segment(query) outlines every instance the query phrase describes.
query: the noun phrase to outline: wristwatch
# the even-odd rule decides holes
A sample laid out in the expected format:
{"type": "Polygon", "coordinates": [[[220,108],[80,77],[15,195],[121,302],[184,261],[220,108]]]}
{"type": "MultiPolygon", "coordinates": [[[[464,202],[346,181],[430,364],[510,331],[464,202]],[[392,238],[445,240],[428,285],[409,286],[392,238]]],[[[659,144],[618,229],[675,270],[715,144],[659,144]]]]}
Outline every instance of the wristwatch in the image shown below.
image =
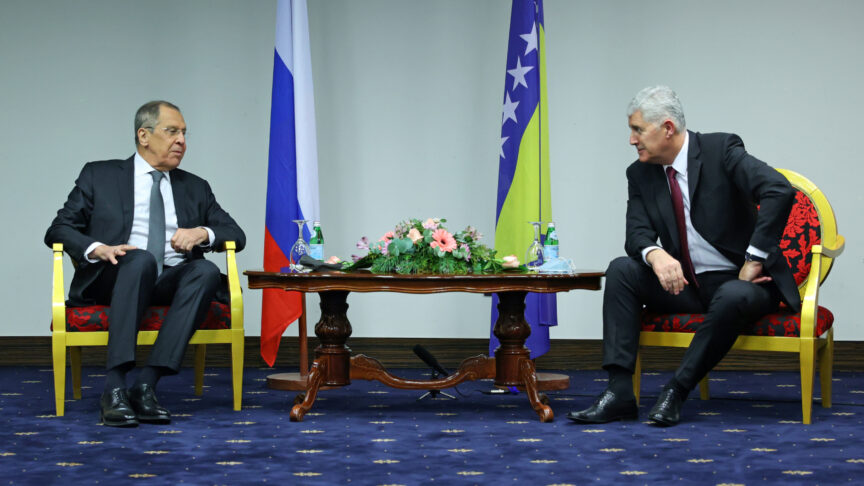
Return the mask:
{"type": "Polygon", "coordinates": [[[762,257],[753,254],[749,252],[745,252],[745,261],[750,262],[764,263],[766,259],[762,257]]]}

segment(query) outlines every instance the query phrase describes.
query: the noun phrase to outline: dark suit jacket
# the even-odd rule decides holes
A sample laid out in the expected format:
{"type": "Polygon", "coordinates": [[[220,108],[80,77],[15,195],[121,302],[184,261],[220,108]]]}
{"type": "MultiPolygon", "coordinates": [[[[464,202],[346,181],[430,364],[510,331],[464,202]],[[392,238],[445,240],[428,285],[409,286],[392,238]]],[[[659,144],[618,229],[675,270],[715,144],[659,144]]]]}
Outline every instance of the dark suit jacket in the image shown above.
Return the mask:
{"type": "MultiPolygon", "coordinates": [[[[791,270],[780,253],[778,243],[794,200],[794,190],[784,176],[763,162],[748,154],[741,139],[735,134],[715,133],[704,134],[689,132],[688,163],[688,179],[691,221],[700,235],[737,266],[743,266],[746,249],[750,245],[770,253],[764,267],[782,294],[783,300],[795,310],[800,309],[800,297],[791,270]]],[[[642,261],[641,251],[648,246],[656,246],[659,237],[662,247],[674,257],[680,259],[681,248],[667,180],[663,166],[636,161],[627,168],[628,190],[627,223],[625,248],[628,255],[642,261]]]]}
{"type": "MultiPolygon", "coordinates": [[[[94,282],[106,265],[104,262],[88,263],[84,253],[91,244],[97,241],[107,245],[119,245],[128,242],[132,226],[134,206],[133,156],[125,160],[109,160],[86,163],[67,199],[46,233],[44,242],[50,247],[54,243],[62,243],[66,252],[73,258],[77,265],[70,289],[69,300],[79,304],[89,303],[82,296],[85,289],[94,282]]],[[[228,213],[221,209],[214,196],[209,185],[204,179],[178,168],[169,172],[178,224],[180,228],[207,226],[213,230],[216,241],[211,242],[210,248],[216,250],[221,249],[225,241],[236,241],[238,251],[245,247],[245,234],[228,213]]],[[[191,259],[203,259],[203,249],[196,248],[186,256],[191,259]]]]}

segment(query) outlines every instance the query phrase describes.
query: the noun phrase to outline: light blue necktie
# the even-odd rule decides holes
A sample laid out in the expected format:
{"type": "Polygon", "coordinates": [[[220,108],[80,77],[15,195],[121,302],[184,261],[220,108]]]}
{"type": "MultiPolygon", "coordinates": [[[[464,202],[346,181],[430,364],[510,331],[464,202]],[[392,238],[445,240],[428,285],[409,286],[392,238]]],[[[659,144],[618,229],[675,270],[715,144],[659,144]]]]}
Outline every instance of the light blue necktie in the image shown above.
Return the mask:
{"type": "Polygon", "coordinates": [[[160,275],[163,268],[164,258],[166,230],[164,203],[160,189],[161,181],[164,176],[162,172],[155,170],[150,173],[153,179],[153,183],[151,188],[149,214],[149,222],[147,250],[155,256],[158,272],[160,275]]]}

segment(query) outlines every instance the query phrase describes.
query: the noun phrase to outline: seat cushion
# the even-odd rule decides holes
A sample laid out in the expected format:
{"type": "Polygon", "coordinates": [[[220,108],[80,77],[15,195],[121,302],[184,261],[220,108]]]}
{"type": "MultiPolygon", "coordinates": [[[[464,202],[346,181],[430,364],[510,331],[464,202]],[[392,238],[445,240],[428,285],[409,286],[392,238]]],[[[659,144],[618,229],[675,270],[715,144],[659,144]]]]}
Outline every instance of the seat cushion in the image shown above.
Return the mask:
{"type": "MultiPolygon", "coordinates": [[[[779,311],[765,316],[754,324],[752,328],[741,333],[745,335],[800,337],[800,313],[796,313],[782,306],[779,311]]],[[[685,332],[694,333],[698,327],[705,319],[705,314],[664,314],[644,312],[642,319],[642,332],[685,332]]],[[[821,305],[818,309],[815,336],[820,336],[832,327],[834,318],[832,313],[821,305]]]]}
{"type": "MultiPolygon", "coordinates": [[[[110,307],[101,305],[81,307],[66,307],[67,328],[69,332],[82,332],[107,331],[109,327],[107,311],[110,307]]],[[[199,329],[230,329],[230,307],[224,304],[215,301],[210,304],[206,318],[199,329]]],[[[168,306],[150,306],[145,313],[139,330],[159,330],[169,308],[168,306]]]]}

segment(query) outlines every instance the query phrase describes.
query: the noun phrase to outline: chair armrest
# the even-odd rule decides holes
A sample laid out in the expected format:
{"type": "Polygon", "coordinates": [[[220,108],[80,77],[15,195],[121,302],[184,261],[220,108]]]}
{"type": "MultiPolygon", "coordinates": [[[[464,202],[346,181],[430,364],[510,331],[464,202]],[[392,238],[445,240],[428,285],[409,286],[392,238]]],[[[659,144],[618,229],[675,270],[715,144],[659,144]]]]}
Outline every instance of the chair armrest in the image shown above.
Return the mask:
{"type": "Polygon", "coordinates": [[[822,266],[827,263],[827,260],[835,258],[841,254],[845,247],[845,239],[842,235],[838,235],[834,245],[830,247],[823,245],[814,245],[811,249],[811,266],[804,292],[801,310],[801,321],[800,336],[804,338],[818,337],[814,335],[818,308],[818,294],[822,272],[822,266]]]}
{"type": "Polygon", "coordinates": [[[53,332],[66,332],[65,298],[63,264],[63,245],[59,243],[52,244],[53,256],[53,273],[52,296],[52,328],[53,332]]]}
{"type": "Polygon", "coordinates": [[[243,329],[244,324],[243,319],[243,305],[242,294],[236,262],[236,243],[233,241],[226,241],[224,245],[224,250],[226,254],[226,267],[227,271],[230,300],[231,318],[231,329],[243,329]]]}

